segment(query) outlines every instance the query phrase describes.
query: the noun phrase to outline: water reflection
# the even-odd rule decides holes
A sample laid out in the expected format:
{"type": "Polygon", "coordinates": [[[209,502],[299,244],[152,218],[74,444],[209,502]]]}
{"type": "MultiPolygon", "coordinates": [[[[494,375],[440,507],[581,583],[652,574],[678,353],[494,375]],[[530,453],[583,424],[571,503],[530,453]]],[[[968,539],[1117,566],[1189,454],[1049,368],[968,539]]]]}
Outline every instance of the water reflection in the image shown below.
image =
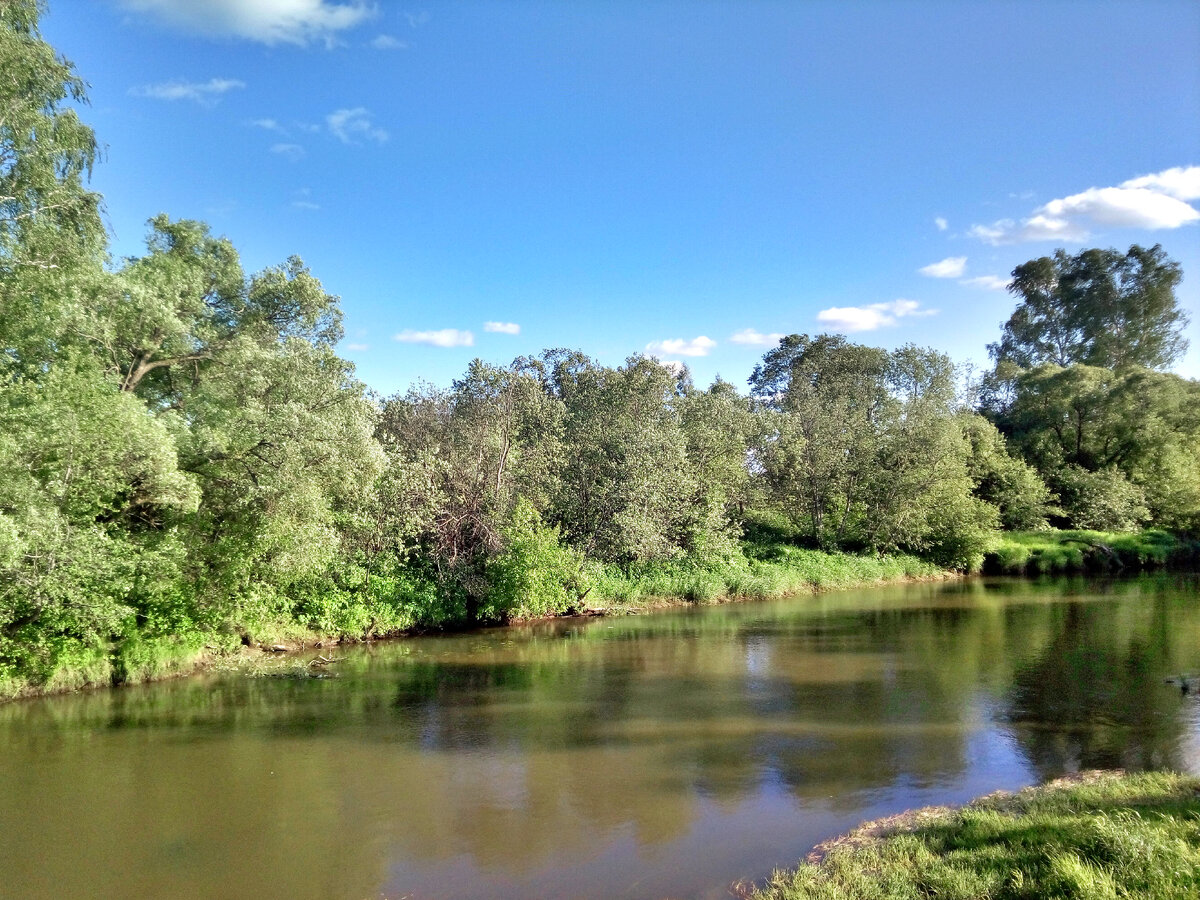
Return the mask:
{"type": "Polygon", "coordinates": [[[1200,608],[1195,580],[1159,578],[1120,582],[971,582],[829,595],[780,603],[744,604],[614,620],[572,621],[342,651],[335,679],[217,677],[0,707],[0,863],[13,896],[210,897],[724,896],[727,884],[794,862],[812,843],[868,817],[928,802],[949,802],[1090,766],[1187,767],[1197,745],[1196,700],[1162,685],[1164,675],[1200,669],[1200,608]]]}

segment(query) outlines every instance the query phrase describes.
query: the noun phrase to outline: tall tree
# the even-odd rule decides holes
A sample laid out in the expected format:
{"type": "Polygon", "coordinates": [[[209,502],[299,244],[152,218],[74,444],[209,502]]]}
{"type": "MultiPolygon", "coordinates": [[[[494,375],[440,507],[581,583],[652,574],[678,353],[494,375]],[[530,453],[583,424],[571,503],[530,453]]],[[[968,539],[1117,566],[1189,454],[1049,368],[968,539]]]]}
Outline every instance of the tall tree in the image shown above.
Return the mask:
{"type": "Polygon", "coordinates": [[[8,0],[0,5],[0,170],[0,350],[11,366],[19,359],[24,371],[34,371],[64,347],[65,326],[75,312],[81,283],[100,274],[105,237],[99,214],[99,197],[84,187],[98,150],[94,134],[66,103],[86,100],[85,85],[68,62],[43,41],[38,30],[39,3],[29,0],[8,0]]]}
{"type": "Polygon", "coordinates": [[[1160,244],[1148,249],[1135,245],[1124,254],[1114,249],[1089,249],[1072,256],[1058,249],[1052,257],[1041,257],[1014,268],[1010,290],[1021,301],[1005,325],[1000,342],[988,346],[999,371],[1004,366],[1030,369],[1046,363],[1063,367],[1080,364],[1113,369],[1135,366],[1161,370],[1170,366],[1188,347],[1181,331],[1188,321],[1173,292],[1182,276],[1179,264],[1167,258],[1160,244]]]}

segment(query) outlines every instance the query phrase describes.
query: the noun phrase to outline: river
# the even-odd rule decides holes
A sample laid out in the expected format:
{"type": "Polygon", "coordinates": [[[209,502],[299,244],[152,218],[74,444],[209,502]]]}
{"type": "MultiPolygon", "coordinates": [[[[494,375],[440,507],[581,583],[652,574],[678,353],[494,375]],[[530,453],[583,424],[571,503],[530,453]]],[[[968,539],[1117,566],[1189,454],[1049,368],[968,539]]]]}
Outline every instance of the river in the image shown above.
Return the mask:
{"type": "Polygon", "coordinates": [[[778,601],[676,609],[633,617],[561,620],[521,627],[336,648],[337,662],[307,669],[330,677],[294,677],[311,657],[270,659],[259,677],[230,671],[138,687],[0,705],[0,896],[19,898],[647,898],[727,898],[730,884],[794,864],[812,845],[867,819],[922,805],[953,802],[1091,767],[1200,769],[1200,701],[1163,678],[1200,669],[1200,584],[1194,576],[1144,576],[1128,580],[974,580],[842,592],[778,601]]]}

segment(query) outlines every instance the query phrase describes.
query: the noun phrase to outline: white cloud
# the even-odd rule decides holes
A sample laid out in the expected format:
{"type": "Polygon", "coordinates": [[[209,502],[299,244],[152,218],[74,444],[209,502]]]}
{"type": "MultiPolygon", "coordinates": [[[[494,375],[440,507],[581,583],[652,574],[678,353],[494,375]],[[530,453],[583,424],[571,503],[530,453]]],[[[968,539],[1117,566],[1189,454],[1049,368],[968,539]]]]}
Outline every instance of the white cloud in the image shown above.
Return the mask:
{"type": "Polygon", "coordinates": [[[369,345],[364,343],[350,343],[345,345],[345,350],[352,352],[365,352],[369,350],[369,345]]]}
{"type": "Polygon", "coordinates": [[[276,120],[272,118],[262,118],[251,121],[250,125],[266,130],[286,135],[286,129],[276,120]]]}
{"type": "Polygon", "coordinates": [[[325,117],[330,132],[345,144],[359,144],[363,138],[382,143],[389,138],[387,131],[374,125],[369,111],[362,107],[350,109],[339,109],[325,117]]]}
{"type": "Polygon", "coordinates": [[[411,28],[417,28],[429,22],[431,17],[429,11],[422,11],[419,13],[406,13],[404,14],[411,28]]]}
{"type": "Polygon", "coordinates": [[[511,335],[518,335],[520,332],[520,325],[516,323],[501,322],[489,321],[484,324],[484,332],[499,333],[511,335]]]}
{"type": "Polygon", "coordinates": [[[686,364],[678,360],[658,360],[659,364],[665,369],[677,378],[686,371],[686,364]]]}
{"type": "Polygon", "coordinates": [[[948,221],[944,217],[938,216],[933,220],[938,231],[945,231],[949,228],[948,221]]]}
{"type": "Polygon", "coordinates": [[[746,328],[731,335],[729,339],[731,343],[747,346],[764,347],[774,347],[785,336],[781,333],[763,334],[752,328],[746,328]]]}
{"type": "Polygon", "coordinates": [[[321,209],[320,205],[314,202],[306,200],[293,200],[290,204],[292,208],[304,210],[315,211],[321,209]]]}
{"type": "Polygon", "coordinates": [[[989,226],[979,225],[972,226],[968,233],[972,236],[992,245],[1002,245],[1036,241],[1081,241],[1087,239],[1088,231],[1083,225],[1065,219],[1049,217],[1039,214],[1023,220],[1019,223],[1011,219],[1001,219],[989,226]]]}
{"type": "Polygon", "coordinates": [[[1200,199],[1200,166],[1191,166],[1187,167],[1174,167],[1161,172],[1137,177],[1121,184],[1121,188],[1145,188],[1156,191],[1182,201],[1187,201],[1200,199]]]}
{"type": "Polygon", "coordinates": [[[1004,278],[994,275],[984,275],[962,280],[960,283],[964,285],[984,288],[991,290],[1006,290],[1011,282],[1010,279],[1004,278]]]}
{"type": "Polygon", "coordinates": [[[417,331],[406,329],[394,336],[394,340],[405,343],[416,343],[445,348],[464,347],[474,346],[474,335],[469,331],[463,331],[456,329],[448,328],[431,331],[417,331]]]}
{"type": "Polygon", "coordinates": [[[302,146],[290,143],[276,143],[270,148],[271,152],[283,156],[293,162],[300,160],[307,154],[302,146]]]}
{"type": "Polygon", "coordinates": [[[124,7],[139,12],[145,12],[175,27],[211,36],[233,36],[269,44],[286,43],[303,46],[315,41],[333,45],[338,33],[354,27],[375,15],[374,6],[365,2],[333,3],[322,0],[177,0],[122,0],[124,7]]]}
{"type": "Polygon", "coordinates": [[[221,95],[231,90],[246,88],[245,83],[237,79],[213,78],[206,82],[192,82],[173,80],[163,83],[132,88],[130,95],[170,101],[191,100],[204,105],[211,105],[216,103],[221,95]]]}
{"type": "Polygon", "coordinates": [[[856,307],[836,307],[820,311],[817,315],[818,321],[833,328],[846,332],[869,331],[884,327],[895,325],[898,319],[908,317],[922,317],[936,314],[937,310],[921,309],[918,301],[902,299],[884,303],[879,303],[856,307]]]}
{"type": "Polygon", "coordinates": [[[716,346],[716,342],[705,336],[699,336],[691,340],[677,339],[669,339],[652,342],[646,346],[646,352],[658,356],[666,354],[699,357],[706,356],[712,348],[716,346]]]}
{"type": "Polygon", "coordinates": [[[964,274],[967,257],[951,257],[923,267],[918,270],[920,274],[935,278],[959,278],[964,274]]]}
{"type": "Polygon", "coordinates": [[[407,49],[410,45],[405,41],[401,40],[387,34],[379,34],[368,43],[371,47],[378,50],[390,50],[407,49]]]}
{"type": "Polygon", "coordinates": [[[1082,192],[1050,201],[1019,222],[1009,219],[1002,219],[990,225],[975,225],[970,230],[971,235],[993,245],[1011,244],[1029,241],[1082,241],[1089,237],[1091,227],[1100,226],[1154,230],[1177,228],[1200,220],[1200,213],[1185,200],[1200,199],[1200,167],[1174,168],[1128,180],[1117,187],[1089,188],[1082,192]]]}

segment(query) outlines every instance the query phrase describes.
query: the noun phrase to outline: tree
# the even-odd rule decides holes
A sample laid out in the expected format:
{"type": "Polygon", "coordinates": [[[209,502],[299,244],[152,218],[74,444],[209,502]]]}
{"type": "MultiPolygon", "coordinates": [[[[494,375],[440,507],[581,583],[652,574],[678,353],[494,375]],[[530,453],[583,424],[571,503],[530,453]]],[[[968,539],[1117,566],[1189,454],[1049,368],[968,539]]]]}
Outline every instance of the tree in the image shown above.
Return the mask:
{"type": "Polygon", "coordinates": [[[868,548],[880,551],[903,549],[924,553],[945,565],[969,569],[978,567],[996,521],[996,509],[972,494],[973,483],[966,465],[971,451],[956,418],[955,367],[944,354],[908,345],[891,353],[847,342],[842,336],[792,336],[768,353],[751,378],[752,391],[772,413],[773,434],[765,442],[762,458],[763,475],[774,503],[819,546],[868,548]]]}
{"type": "Polygon", "coordinates": [[[83,186],[98,152],[94,134],[64,103],[86,100],[85,86],[70,64],[41,39],[38,29],[39,3],[29,0],[11,0],[0,5],[0,138],[0,351],[14,367],[8,375],[35,373],[69,343],[68,323],[79,313],[79,297],[86,293],[86,284],[101,274],[105,236],[99,216],[100,199],[83,186]]]}
{"type": "Polygon", "coordinates": [[[876,426],[885,406],[893,402],[887,390],[888,357],[886,351],[849,343],[841,336],[790,335],[765,356],[750,378],[752,396],[782,416],[776,422],[777,437],[768,443],[763,458],[765,479],[798,526],[806,528],[813,543],[832,548],[861,533],[859,521],[866,503],[867,483],[874,469],[879,433],[876,426]]]}
{"type": "Polygon", "coordinates": [[[624,564],[671,557],[684,552],[697,519],[695,475],[688,461],[688,449],[678,410],[680,378],[652,358],[634,355],[621,367],[579,366],[561,383],[566,412],[563,424],[564,462],[552,516],[570,542],[588,556],[624,564]]]}
{"type": "MultiPolygon", "coordinates": [[[[1079,365],[1063,368],[1048,364],[1018,374],[1013,383],[1011,401],[994,415],[996,423],[1008,436],[1009,443],[1038,469],[1046,483],[1061,491],[1069,519],[1079,519],[1071,511],[1072,499],[1096,496],[1100,484],[1119,485],[1118,476],[1140,489],[1153,521],[1188,528],[1200,518],[1200,382],[1135,366],[1119,370],[1079,365]],[[1079,473],[1111,473],[1104,478],[1081,480],[1079,473]]],[[[1095,515],[1081,513],[1082,518],[1099,521],[1095,515]]]]}
{"type": "Polygon", "coordinates": [[[1072,256],[1060,249],[1052,257],[1041,257],[1014,268],[1010,291],[1021,301],[1005,325],[1001,340],[988,348],[999,369],[1003,363],[1027,370],[1046,363],[1063,367],[1078,364],[1114,369],[1136,366],[1164,370],[1181,356],[1188,346],[1181,332],[1188,321],[1173,293],[1182,276],[1179,264],[1167,258],[1160,244],[1148,249],[1135,245],[1123,254],[1116,250],[1089,249],[1072,256]]]}

